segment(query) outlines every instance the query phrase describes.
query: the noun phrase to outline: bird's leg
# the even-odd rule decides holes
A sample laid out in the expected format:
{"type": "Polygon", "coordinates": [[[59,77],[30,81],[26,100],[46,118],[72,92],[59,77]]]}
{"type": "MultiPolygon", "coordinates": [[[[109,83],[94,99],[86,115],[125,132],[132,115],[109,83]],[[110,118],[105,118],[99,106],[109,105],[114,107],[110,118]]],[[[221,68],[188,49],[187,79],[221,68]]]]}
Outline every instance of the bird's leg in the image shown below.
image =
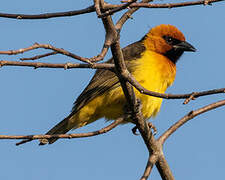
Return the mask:
{"type": "MultiPolygon", "coordinates": [[[[150,122],[148,122],[148,124],[149,128],[153,130],[153,135],[156,135],[157,133],[157,128],[150,122]]],[[[140,112],[141,110],[141,103],[140,99],[137,99],[136,112],[140,112]]],[[[141,135],[138,133],[137,132],[138,129],[136,125],[133,129],[132,127],[132,133],[135,135],[141,135]]]]}
{"type": "MultiPolygon", "coordinates": [[[[148,124],[149,128],[153,130],[153,135],[156,135],[157,133],[157,128],[150,122],[148,122],[148,124]]],[[[138,129],[137,126],[134,126],[132,129],[132,133],[135,135],[141,135],[138,133],[137,132],[138,129]]]]}
{"type": "MultiPolygon", "coordinates": [[[[138,113],[141,111],[142,105],[141,100],[139,99],[137,99],[136,107],[135,108],[135,112],[138,113]]],[[[139,135],[141,134],[137,133],[138,128],[137,128],[136,124],[132,129],[132,133],[135,135],[139,135]]]]}
{"type": "MultiPolygon", "coordinates": [[[[131,110],[130,111],[130,107],[129,109],[127,105],[125,105],[124,108],[124,119],[127,121],[131,122],[135,124],[135,123],[132,119],[132,114],[133,114],[131,110]]],[[[136,125],[133,129],[132,127],[132,133],[135,135],[139,135],[139,133],[137,133],[137,129],[138,129],[136,125]]]]}
{"type": "Polygon", "coordinates": [[[127,104],[124,106],[123,112],[124,110],[124,120],[130,122],[134,123],[132,119],[132,114],[133,114],[131,110],[130,109],[127,104]]]}

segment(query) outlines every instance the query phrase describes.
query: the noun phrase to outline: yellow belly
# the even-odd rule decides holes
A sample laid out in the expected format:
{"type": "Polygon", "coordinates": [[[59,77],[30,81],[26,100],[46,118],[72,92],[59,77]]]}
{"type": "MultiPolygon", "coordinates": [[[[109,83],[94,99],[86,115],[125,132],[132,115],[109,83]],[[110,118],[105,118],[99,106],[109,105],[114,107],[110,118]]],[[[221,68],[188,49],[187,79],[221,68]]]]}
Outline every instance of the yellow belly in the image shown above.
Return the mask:
{"type": "MultiPolygon", "coordinates": [[[[162,93],[164,93],[168,87],[172,84],[175,78],[176,71],[176,67],[170,60],[163,56],[154,52],[146,51],[143,55],[141,59],[138,60],[134,70],[132,74],[139,83],[145,88],[151,91],[162,93]]],[[[105,108],[104,117],[108,119],[114,119],[120,117],[117,115],[122,115],[124,107],[125,101],[121,86],[111,92],[107,92],[104,101],[106,104],[105,108]]],[[[156,116],[160,109],[162,101],[162,99],[157,97],[149,96],[142,94],[135,89],[135,93],[138,99],[140,99],[142,103],[142,113],[145,119],[147,119],[153,116],[156,116]]]]}
{"type": "MultiPolygon", "coordinates": [[[[175,78],[176,71],[176,67],[170,60],[163,56],[156,53],[150,51],[146,51],[143,55],[141,59],[135,61],[135,69],[131,73],[140,84],[147,89],[155,92],[164,93],[168,86],[172,84],[175,78]]],[[[106,118],[108,120],[116,119],[121,116],[124,112],[125,101],[126,102],[121,86],[108,92],[106,92],[102,95],[96,98],[91,101],[80,110],[73,119],[79,122],[75,123],[80,127],[84,125],[88,124],[102,117],[106,118]]],[[[159,111],[161,106],[162,100],[161,98],[154,97],[146,95],[139,93],[135,88],[135,93],[137,98],[141,100],[142,106],[142,113],[145,119],[156,116],[159,111]]]]}

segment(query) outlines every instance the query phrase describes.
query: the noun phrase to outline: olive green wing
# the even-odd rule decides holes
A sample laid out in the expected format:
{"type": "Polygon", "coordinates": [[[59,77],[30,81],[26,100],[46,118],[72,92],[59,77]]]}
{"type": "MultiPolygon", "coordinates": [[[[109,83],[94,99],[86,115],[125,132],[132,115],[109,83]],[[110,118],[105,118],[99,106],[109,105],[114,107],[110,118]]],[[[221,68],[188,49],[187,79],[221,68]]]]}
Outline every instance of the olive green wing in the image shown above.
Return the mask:
{"type": "MultiPolygon", "coordinates": [[[[100,69],[101,70],[97,70],[95,74],[87,86],[79,96],[75,102],[72,110],[72,114],[76,113],[78,111],[88,103],[95,98],[101,95],[105,92],[111,90],[120,86],[119,80],[118,79],[114,72],[112,72],[108,70],[100,69]]],[[[133,63],[129,63],[132,61],[137,59],[141,57],[142,52],[145,51],[145,48],[142,42],[143,41],[138,41],[122,49],[122,50],[127,67],[130,72],[133,67],[133,63]]],[[[113,63],[113,59],[111,57],[111,59],[106,62],[108,63],[113,63]]]]}

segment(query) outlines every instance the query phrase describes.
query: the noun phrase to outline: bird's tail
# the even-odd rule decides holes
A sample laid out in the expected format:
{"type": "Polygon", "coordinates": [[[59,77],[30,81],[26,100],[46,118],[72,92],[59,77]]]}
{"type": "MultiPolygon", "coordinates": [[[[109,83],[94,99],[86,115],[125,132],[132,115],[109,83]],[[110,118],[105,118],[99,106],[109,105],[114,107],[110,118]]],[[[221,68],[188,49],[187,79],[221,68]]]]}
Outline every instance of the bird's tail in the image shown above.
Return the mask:
{"type": "MultiPolygon", "coordinates": [[[[51,129],[45,134],[47,135],[60,134],[64,134],[66,133],[73,128],[75,129],[76,127],[76,125],[72,124],[75,125],[71,127],[70,121],[69,121],[71,117],[72,116],[69,116],[67,117],[51,129]]],[[[57,140],[59,139],[57,138],[51,138],[49,139],[40,139],[40,141],[39,145],[51,144],[53,143],[57,140]]]]}

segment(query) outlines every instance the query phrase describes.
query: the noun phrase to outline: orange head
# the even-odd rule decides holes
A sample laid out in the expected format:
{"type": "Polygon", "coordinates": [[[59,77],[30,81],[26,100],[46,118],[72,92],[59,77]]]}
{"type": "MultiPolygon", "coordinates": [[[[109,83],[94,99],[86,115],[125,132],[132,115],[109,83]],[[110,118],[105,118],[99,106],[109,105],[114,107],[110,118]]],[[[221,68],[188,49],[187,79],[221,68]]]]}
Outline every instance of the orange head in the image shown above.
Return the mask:
{"type": "Polygon", "coordinates": [[[153,28],[148,32],[144,38],[144,44],[147,50],[153,51],[157,53],[161,54],[169,58],[172,62],[176,63],[179,58],[183,53],[185,51],[196,51],[196,49],[190,44],[185,41],[185,38],[182,32],[178,30],[175,26],[162,24],[157,26],[153,28]]]}

